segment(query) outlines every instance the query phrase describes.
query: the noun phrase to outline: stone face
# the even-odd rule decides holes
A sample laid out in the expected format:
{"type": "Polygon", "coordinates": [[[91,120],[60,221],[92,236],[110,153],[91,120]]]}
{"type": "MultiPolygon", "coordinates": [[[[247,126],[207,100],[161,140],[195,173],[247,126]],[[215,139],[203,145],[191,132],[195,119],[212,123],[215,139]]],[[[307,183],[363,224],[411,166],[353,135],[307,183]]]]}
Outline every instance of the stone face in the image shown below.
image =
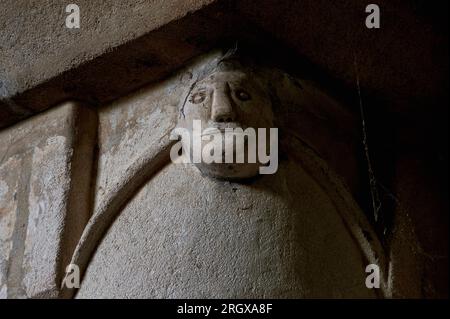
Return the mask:
{"type": "Polygon", "coordinates": [[[1,233],[1,289],[3,298],[23,298],[58,297],[60,281],[64,270],[79,235],[87,220],[90,203],[90,181],[96,118],[94,114],[73,103],[67,103],[51,111],[33,118],[18,127],[13,127],[0,133],[0,148],[3,159],[0,173],[1,233]]]}
{"type": "MultiPolygon", "coordinates": [[[[268,88],[261,79],[237,66],[231,67],[227,70],[220,70],[220,66],[227,62],[222,59],[219,64],[204,78],[197,81],[186,97],[182,98],[178,126],[181,130],[181,141],[185,155],[205,175],[228,180],[250,178],[259,174],[259,168],[263,165],[258,157],[258,150],[263,147],[259,142],[262,136],[269,146],[268,134],[259,134],[259,129],[268,130],[273,126],[272,102],[268,88]],[[227,130],[234,130],[230,138],[226,138],[227,130]],[[253,135],[248,134],[247,130],[253,130],[253,135]],[[254,156],[254,160],[249,161],[249,156],[254,156]],[[243,157],[241,161],[237,162],[239,157],[243,157]],[[248,141],[245,147],[244,141],[248,141]]],[[[273,147],[269,148],[273,151],[273,147]]]]}

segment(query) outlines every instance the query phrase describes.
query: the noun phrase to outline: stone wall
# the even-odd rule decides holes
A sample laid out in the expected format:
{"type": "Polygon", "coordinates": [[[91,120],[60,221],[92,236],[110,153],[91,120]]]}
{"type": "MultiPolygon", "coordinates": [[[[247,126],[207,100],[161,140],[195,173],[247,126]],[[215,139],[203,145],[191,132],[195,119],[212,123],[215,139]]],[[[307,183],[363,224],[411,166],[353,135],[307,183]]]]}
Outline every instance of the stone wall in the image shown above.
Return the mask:
{"type": "Polygon", "coordinates": [[[0,219],[1,227],[1,290],[3,298],[34,297],[58,297],[61,276],[81,233],[89,217],[91,193],[90,189],[97,119],[95,112],[73,103],[67,103],[0,133],[0,147],[2,156],[1,167],[0,219]]]}
{"type": "Polygon", "coordinates": [[[130,297],[448,297],[448,228],[448,153],[447,144],[448,34],[439,21],[445,10],[428,8],[422,0],[414,4],[380,1],[383,15],[382,30],[364,29],[364,4],[348,1],[331,4],[327,1],[153,1],[113,1],[99,5],[80,0],[83,28],[70,30],[64,28],[65,1],[2,1],[0,10],[0,298],[130,297]],[[169,161],[170,133],[179,118],[179,104],[203,68],[224,54],[210,49],[234,46],[236,42],[254,48],[254,59],[270,56],[275,94],[284,103],[277,116],[277,125],[283,132],[280,175],[258,179],[252,184],[223,182],[207,179],[190,166],[175,166],[169,161]],[[382,266],[382,289],[373,293],[360,286],[364,278],[363,267],[371,261],[382,266]],[[60,289],[68,263],[79,264],[84,279],[80,291],[60,289]],[[375,220],[367,170],[367,153],[372,161],[380,197],[382,220],[375,220]],[[363,134],[360,107],[364,110],[368,141],[363,134]],[[336,273],[321,264],[330,265],[344,257],[336,273]],[[352,268],[354,278],[345,271],[352,268]]]}
{"type": "MultiPolygon", "coordinates": [[[[419,288],[392,272],[392,265],[416,264],[414,251],[405,250],[404,241],[412,230],[400,223],[405,234],[396,239],[397,249],[391,257],[385,253],[365,215],[352,198],[357,178],[357,169],[351,160],[344,165],[332,155],[337,153],[351,157],[356,151],[352,116],[336,101],[315,84],[301,79],[295,79],[277,70],[268,71],[276,81],[278,123],[283,129],[280,170],[274,175],[264,176],[249,184],[215,181],[202,175],[191,165],[171,164],[167,152],[173,143],[169,138],[180,114],[179,105],[200,74],[220,59],[223,53],[215,51],[192,62],[173,76],[94,111],[77,103],[67,103],[3,131],[2,202],[2,224],[5,228],[2,288],[5,297],[132,297],[136,298],[209,297],[360,297],[417,296],[419,288]],[[68,263],[79,266],[83,280],[79,295],[72,290],[60,289],[68,263]],[[376,262],[382,268],[382,287],[379,292],[365,288],[365,265],[376,262]]],[[[418,271],[414,266],[405,278],[417,275],[418,271]]]]}

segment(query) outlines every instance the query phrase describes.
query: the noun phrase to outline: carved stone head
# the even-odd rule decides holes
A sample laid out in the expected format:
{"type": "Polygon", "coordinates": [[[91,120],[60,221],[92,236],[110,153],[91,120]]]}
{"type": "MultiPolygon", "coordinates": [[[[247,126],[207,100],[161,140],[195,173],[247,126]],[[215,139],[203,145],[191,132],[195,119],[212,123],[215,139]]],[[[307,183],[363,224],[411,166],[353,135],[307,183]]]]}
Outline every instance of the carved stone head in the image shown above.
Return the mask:
{"type": "MultiPolygon", "coordinates": [[[[242,67],[239,62],[222,60],[201,78],[193,84],[181,107],[178,127],[185,128],[192,134],[194,130],[194,120],[201,121],[202,138],[201,145],[202,149],[218,131],[225,133],[233,129],[240,128],[245,132],[241,135],[235,129],[236,140],[225,138],[225,134],[221,134],[220,141],[222,145],[222,163],[201,161],[201,162],[192,161],[203,174],[222,179],[239,179],[248,178],[258,175],[261,164],[257,157],[256,162],[249,161],[248,153],[253,150],[249,145],[256,142],[245,134],[248,128],[253,128],[256,134],[256,141],[258,141],[258,128],[264,128],[267,135],[273,123],[272,103],[268,89],[263,80],[252,69],[242,67]],[[233,149],[234,162],[225,162],[225,149],[233,149]],[[245,148],[235,147],[239,138],[245,139],[245,148]],[[238,155],[244,155],[244,162],[236,163],[238,155]]],[[[189,150],[191,161],[193,156],[193,146],[182,140],[183,150],[189,150]]]]}

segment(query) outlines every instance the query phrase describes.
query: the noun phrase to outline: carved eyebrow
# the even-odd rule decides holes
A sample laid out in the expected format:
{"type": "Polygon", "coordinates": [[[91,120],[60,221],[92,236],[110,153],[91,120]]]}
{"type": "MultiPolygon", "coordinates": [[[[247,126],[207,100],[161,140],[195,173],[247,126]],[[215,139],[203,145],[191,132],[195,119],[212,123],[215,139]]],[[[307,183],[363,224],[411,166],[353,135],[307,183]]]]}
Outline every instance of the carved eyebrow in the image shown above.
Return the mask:
{"type": "Polygon", "coordinates": [[[200,87],[198,88],[192,88],[194,89],[190,92],[192,93],[203,92],[207,90],[207,88],[205,87],[200,87]]]}
{"type": "Polygon", "coordinates": [[[250,79],[239,79],[237,80],[236,79],[227,81],[226,82],[229,87],[230,85],[233,87],[243,87],[252,86],[252,80],[250,79]]]}

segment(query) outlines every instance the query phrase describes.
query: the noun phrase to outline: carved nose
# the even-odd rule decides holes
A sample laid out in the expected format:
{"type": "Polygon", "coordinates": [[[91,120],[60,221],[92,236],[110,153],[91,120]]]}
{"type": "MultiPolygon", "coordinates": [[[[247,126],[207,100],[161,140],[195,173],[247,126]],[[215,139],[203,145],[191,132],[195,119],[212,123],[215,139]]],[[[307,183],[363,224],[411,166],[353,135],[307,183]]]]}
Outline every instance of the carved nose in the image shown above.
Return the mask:
{"type": "Polygon", "coordinates": [[[236,115],[233,106],[232,102],[226,91],[225,92],[215,91],[213,97],[211,112],[211,119],[215,122],[234,122],[236,119],[236,115]]]}
{"type": "Polygon", "coordinates": [[[212,116],[212,120],[215,122],[233,122],[235,121],[235,117],[234,112],[215,112],[217,113],[212,116]]]}

